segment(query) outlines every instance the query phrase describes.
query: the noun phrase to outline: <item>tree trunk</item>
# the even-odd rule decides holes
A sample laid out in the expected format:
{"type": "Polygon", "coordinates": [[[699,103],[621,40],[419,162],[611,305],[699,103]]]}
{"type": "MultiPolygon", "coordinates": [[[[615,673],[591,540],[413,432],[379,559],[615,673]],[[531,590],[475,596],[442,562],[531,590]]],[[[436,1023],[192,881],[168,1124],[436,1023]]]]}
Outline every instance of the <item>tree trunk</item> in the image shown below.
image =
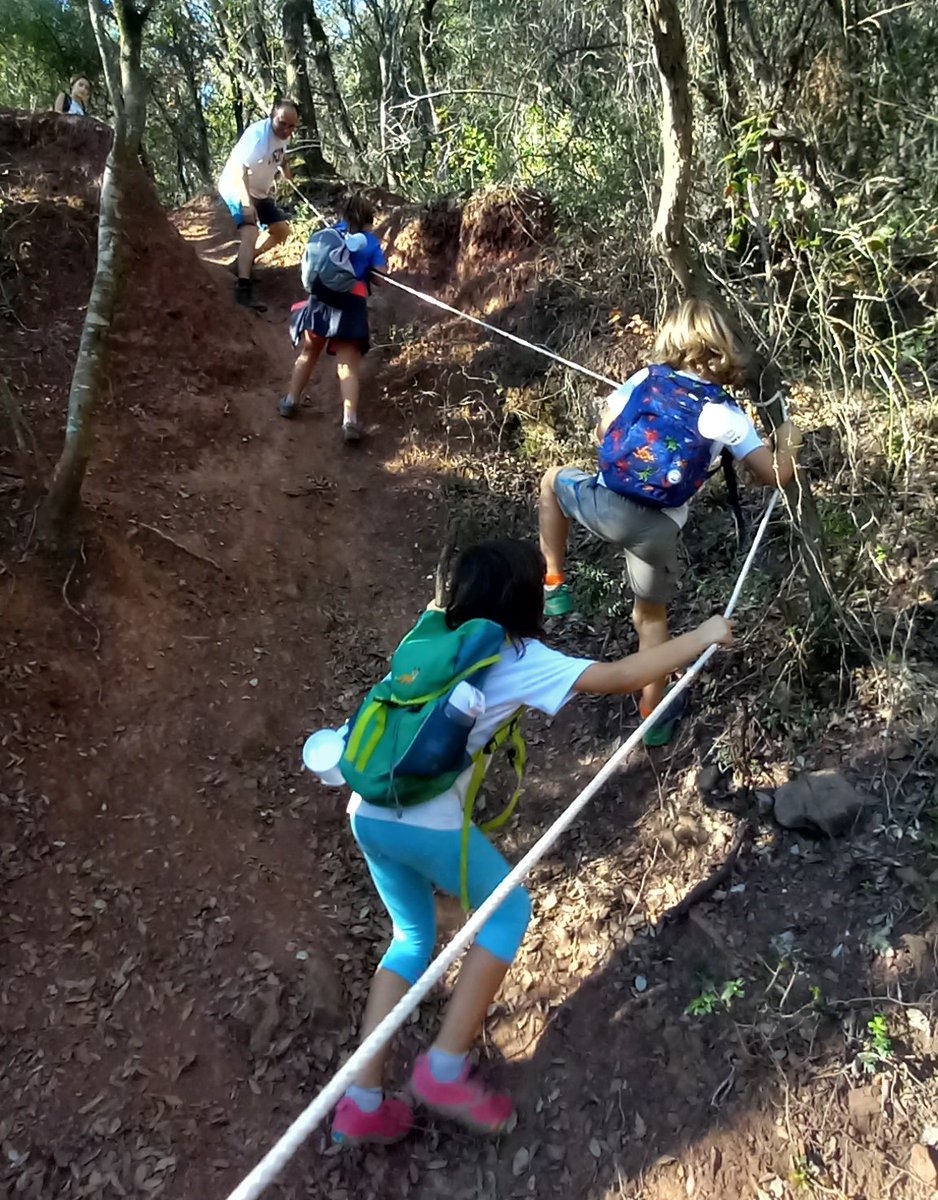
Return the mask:
{"type": "Polygon", "coordinates": [[[355,173],[361,173],[363,164],[363,148],[352,124],[345,101],[338,84],[327,36],[315,9],[314,0],[306,0],[306,18],[312,43],[314,60],[322,89],[328,98],[328,106],[335,122],[336,132],[346,151],[350,166],[355,173]]]}
{"type": "MultiPolygon", "coordinates": [[[[201,92],[196,74],[193,58],[185,39],[185,31],[179,31],[174,20],[171,29],[175,54],[182,68],[191,107],[193,112],[196,140],[193,154],[202,184],[208,188],[213,184],[213,176],[210,145],[201,92]]],[[[187,6],[186,10],[190,20],[195,20],[187,6]]]]}
{"type": "Polygon", "coordinates": [[[243,94],[241,88],[240,83],[234,75],[229,74],[232,96],[231,100],[232,112],[236,127],[237,137],[240,138],[244,131],[245,127],[243,94]]]}
{"type": "Polygon", "coordinates": [[[286,80],[288,93],[298,103],[302,129],[305,135],[303,141],[307,144],[299,158],[305,168],[305,175],[309,177],[336,176],[335,168],[324,158],[308,71],[305,39],[307,0],[285,0],[282,10],[282,19],[286,80]]]}
{"type": "Polygon", "coordinates": [[[661,191],[656,218],[652,230],[652,243],[665,260],[682,292],[693,295],[699,290],[686,235],[685,221],[691,177],[693,149],[693,115],[690,95],[685,41],[676,0],[646,0],[646,10],[651,30],[655,60],[661,83],[663,106],[661,125],[663,164],[661,191]]]}
{"type": "Polygon", "coordinates": [[[215,57],[220,67],[237,86],[237,102],[240,106],[240,134],[251,115],[251,104],[261,117],[265,117],[271,108],[273,83],[268,91],[264,90],[265,85],[259,86],[256,81],[259,71],[254,70],[246,61],[253,53],[243,29],[234,29],[221,0],[213,0],[209,10],[218,50],[215,57]],[[246,118],[244,106],[248,100],[248,113],[246,118]]]}
{"type": "Polygon", "coordinates": [[[420,25],[418,39],[418,61],[424,98],[422,102],[422,108],[424,124],[424,135],[421,161],[424,166],[431,147],[440,133],[440,124],[432,94],[434,89],[435,79],[431,50],[433,41],[433,13],[437,0],[423,0],[420,15],[420,25]]]}
{"type": "Polygon", "coordinates": [[[266,98],[266,108],[269,109],[274,100],[279,97],[279,91],[274,74],[272,57],[266,34],[264,13],[259,0],[251,0],[245,40],[247,46],[252,53],[255,70],[262,84],[266,98]]]}
{"type": "MultiPolygon", "coordinates": [[[[798,556],[805,578],[815,625],[820,626],[830,614],[834,602],[823,530],[807,478],[799,470],[784,490],[787,509],[795,533],[798,556]]],[[[755,355],[746,387],[760,414],[764,428],[770,436],[787,418],[782,377],[774,363],[755,355]]]]}
{"type": "Polygon", "coordinates": [[[731,54],[726,12],[725,0],[714,0],[713,19],[713,30],[717,67],[717,72],[720,85],[720,105],[722,122],[725,134],[731,138],[734,127],[741,121],[741,108],[735,72],[731,54]]]}
{"type": "Polygon", "coordinates": [[[114,137],[105,168],[100,195],[97,264],[70,389],[64,448],[57,463],[43,509],[43,521],[49,529],[62,529],[80,505],[81,489],[93,447],[95,417],[104,389],[112,323],[120,296],[124,259],[120,217],[125,190],[132,188],[146,115],[146,90],[141,64],[142,32],[149,8],[137,9],[131,0],[113,0],[112,9],[117,22],[120,40],[119,64],[120,82],[106,56],[104,27],[100,0],[89,0],[89,13],[102,56],[115,119],[114,137]]]}

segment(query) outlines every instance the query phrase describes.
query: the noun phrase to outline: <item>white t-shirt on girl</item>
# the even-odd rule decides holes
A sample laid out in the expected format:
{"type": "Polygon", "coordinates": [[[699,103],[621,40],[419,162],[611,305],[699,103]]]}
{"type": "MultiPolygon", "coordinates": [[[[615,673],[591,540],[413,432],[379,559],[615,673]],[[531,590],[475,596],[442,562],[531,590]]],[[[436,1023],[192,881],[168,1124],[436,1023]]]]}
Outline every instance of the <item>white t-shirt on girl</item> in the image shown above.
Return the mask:
{"type": "MultiPolygon", "coordinates": [[[[634,389],[648,377],[648,368],[644,368],[634,374],[624,383],[608,396],[603,411],[610,413],[610,419],[614,419],[622,412],[634,389]]],[[[744,437],[738,443],[728,446],[733,458],[739,461],[763,446],[762,439],[744,412],[735,403],[726,406],[737,414],[748,427],[744,437]]],[[[689,503],[673,508],[660,509],[681,528],[685,525],[689,511],[689,503]]],[[[720,441],[712,441],[711,446],[711,464],[715,465],[720,457],[724,443],[720,441]]],[[[698,382],[706,382],[694,373],[687,371],[675,371],[676,374],[698,382]]],[[[597,476],[597,481],[600,486],[606,486],[600,472],[597,476]]]]}
{"type": "MultiPolygon", "coordinates": [[[[468,752],[472,754],[485,745],[493,733],[521,706],[534,708],[552,717],[572,698],[574,685],[593,660],[568,656],[534,639],[525,641],[521,650],[509,643],[498,662],[489,670],[482,689],[487,706],[469,733],[468,752]]],[[[399,810],[369,804],[354,792],[348,806],[347,813],[385,821],[399,821],[405,825],[438,830],[454,830],[462,827],[464,800],[472,772],[471,766],[460,775],[451,788],[429,801],[399,810]]]]}

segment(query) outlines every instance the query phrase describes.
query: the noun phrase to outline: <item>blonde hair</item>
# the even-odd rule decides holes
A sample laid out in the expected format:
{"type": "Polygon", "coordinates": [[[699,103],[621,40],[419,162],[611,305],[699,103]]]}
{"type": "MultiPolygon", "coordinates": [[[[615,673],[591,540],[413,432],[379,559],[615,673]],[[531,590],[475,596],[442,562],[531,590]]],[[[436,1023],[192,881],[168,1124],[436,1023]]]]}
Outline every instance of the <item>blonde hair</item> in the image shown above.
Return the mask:
{"type": "Polygon", "coordinates": [[[691,299],[686,301],[666,318],[659,331],[654,349],[657,361],[677,369],[688,369],[705,380],[722,385],[733,385],[741,382],[748,363],[748,356],[738,336],[724,315],[707,300],[691,299]]]}

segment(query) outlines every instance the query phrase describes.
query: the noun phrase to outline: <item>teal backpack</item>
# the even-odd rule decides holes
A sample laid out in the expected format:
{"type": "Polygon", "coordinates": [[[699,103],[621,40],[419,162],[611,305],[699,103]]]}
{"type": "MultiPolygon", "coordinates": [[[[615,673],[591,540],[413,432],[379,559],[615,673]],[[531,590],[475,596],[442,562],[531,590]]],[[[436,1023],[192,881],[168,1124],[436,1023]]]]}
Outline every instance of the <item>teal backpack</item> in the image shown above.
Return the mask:
{"type": "Polygon", "coordinates": [[[349,724],[349,735],[339,767],[345,780],[368,804],[399,809],[421,804],[445,792],[470,765],[474,768],[465,798],[462,838],[461,890],[464,909],[468,908],[467,885],[467,854],[473,807],[492,755],[503,746],[508,745],[518,784],[507,808],[496,818],[479,827],[486,832],[499,828],[511,818],[520,793],[526,754],[518,725],[523,709],[516,711],[472,757],[466,746],[472,723],[455,721],[445,710],[454,688],[463,681],[480,688],[489,669],[500,660],[506,637],[503,627],[486,619],[473,619],[451,630],[442,611],[427,610],[392,655],[389,674],[368,692],[349,724]]]}

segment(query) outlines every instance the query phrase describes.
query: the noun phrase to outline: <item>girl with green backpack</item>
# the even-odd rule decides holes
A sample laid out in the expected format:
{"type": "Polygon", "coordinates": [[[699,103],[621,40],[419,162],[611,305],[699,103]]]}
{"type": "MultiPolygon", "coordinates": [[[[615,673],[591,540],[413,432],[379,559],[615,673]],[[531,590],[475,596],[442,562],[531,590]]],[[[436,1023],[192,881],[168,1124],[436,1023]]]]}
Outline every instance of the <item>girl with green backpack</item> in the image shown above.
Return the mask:
{"type": "MultiPolygon", "coordinates": [[[[542,644],[544,558],[532,544],[504,539],[465,549],[454,564],[445,608],[427,613],[393,655],[390,674],[369,693],[354,719],[340,769],[356,789],[349,806],[352,831],[393,925],[393,938],[377,970],[366,1006],[360,1036],[367,1037],[424,971],[433,953],[436,933],[433,889],[464,897],[477,908],[511,869],[479,827],[463,817],[467,799],[484,769],[485,753],[526,706],[553,716],[577,693],[616,695],[636,691],[658,677],[693,662],[711,643],[732,644],[731,626],[721,617],[713,617],[695,630],[637,654],[606,664],[569,656],[542,644]],[[412,762],[423,738],[426,763],[446,738],[454,684],[472,682],[484,696],[484,707],[469,731],[461,769],[440,774],[435,788],[412,762]],[[498,644],[485,645],[494,629],[498,644]]],[[[483,927],[466,956],[433,1046],[415,1062],[409,1090],[418,1103],[479,1133],[498,1133],[514,1111],[510,1098],[489,1088],[469,1066],[468,1053],[528,926],[531,908],[525,888],[512,891],[483,927]]],[[[387,1046],[375,1055],[337,1106],[331,1127],[335,1142],[392,1144],[407,1135],[414,1121],[410,1104],[382,1093],[387,1046]]]]}

